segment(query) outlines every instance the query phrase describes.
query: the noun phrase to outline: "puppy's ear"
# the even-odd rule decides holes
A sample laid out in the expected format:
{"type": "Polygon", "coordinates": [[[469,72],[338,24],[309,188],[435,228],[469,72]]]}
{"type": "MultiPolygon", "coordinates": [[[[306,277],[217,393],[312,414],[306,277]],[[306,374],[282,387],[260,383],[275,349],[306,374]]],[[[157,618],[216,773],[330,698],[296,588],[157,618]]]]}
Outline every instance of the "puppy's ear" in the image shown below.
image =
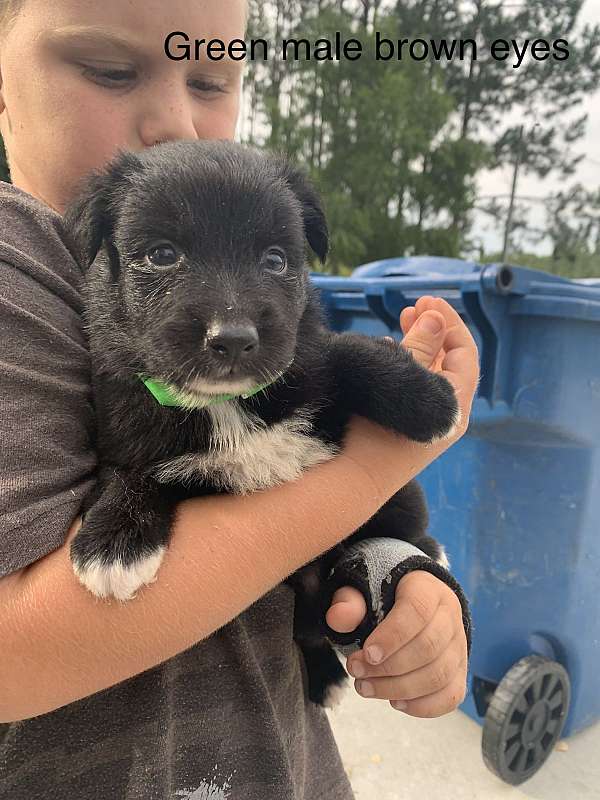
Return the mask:
{"type": "Polygon", "coordinates": [[[121,154],[103,170],[90,173],[82,182],[77,195],[64,214],[64,224],[72,239],[78,259],[85,272],[90,267],[104,244],[109,257],[112,276],[116,281],[120,265],[117,250],[113,241],[115,206],[118,199],[122,198],[129,171],[139,163],[133,154],[121,154]]]}
{"type": "Polygon", "coordinates": [[[323,264],[326,260],[329,249],[329,235],[327,223],[320,196],[312,182],[306,173],[298,167],[294,165],[282,154],[278,154],[279,169],[281,175],[287,182],[298,198],[302,206],[304,219],[304,226],[306,238],[311,248],[323,264]]]}

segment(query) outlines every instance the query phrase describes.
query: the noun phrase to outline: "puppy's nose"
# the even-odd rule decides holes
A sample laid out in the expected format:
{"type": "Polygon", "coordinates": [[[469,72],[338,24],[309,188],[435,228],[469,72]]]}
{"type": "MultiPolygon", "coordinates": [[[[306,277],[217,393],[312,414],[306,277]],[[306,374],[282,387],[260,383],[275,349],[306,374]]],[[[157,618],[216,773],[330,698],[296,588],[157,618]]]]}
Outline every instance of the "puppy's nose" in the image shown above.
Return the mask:
{"type": "Polygon", "coordinates": [[[259,338],[255,326],[250,324],[243,325],[229,324],[223,324],[216,334],[208,337],[207,342],[210,351],[222,361],[232,362],[238,359],[242,360],[251,355],[259,348],[259,338]]]}

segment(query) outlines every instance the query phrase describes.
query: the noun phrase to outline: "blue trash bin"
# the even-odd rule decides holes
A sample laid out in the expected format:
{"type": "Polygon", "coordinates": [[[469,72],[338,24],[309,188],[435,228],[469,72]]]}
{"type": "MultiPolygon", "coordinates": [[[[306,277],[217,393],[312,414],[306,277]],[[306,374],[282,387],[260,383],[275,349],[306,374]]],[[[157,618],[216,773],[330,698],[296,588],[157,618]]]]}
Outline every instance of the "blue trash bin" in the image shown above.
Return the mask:
{"type": "Polygon", "coordinates": [[[531,777],[549,755],[558,736],[567,737],[600,719],[600,280],[572,281],[534,269],[439,258],[395,258],[358,267],[349,279],[312,274],[333,330],[400,337],[399,312],[423,295],[441,296],[460,314],[477,342],[481,363],[481,379],[467,434],[417,477],[427,495],[433,535],[446,545],[453,571],[471,601],[474,629],[467,696],[461,708],[483,726],[483,754],[486,764],[507,783],[518,784],[531,777]]]}

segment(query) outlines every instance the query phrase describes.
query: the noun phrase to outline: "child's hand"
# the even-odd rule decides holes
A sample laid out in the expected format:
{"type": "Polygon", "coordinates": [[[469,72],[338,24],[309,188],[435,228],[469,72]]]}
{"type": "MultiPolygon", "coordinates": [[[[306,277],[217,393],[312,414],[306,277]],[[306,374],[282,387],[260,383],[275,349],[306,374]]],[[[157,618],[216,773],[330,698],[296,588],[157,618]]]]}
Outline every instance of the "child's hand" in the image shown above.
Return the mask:
{"type": "MultiPolygon", "coordinates": [[[[363,696],[389,700],[393,707],[399,708],[394,701],[406,701],[405,713],[418,717],[437,717],[453,711],[463,700],[466,694],[467,647],[460,602],[450,587],[428,572],[416,570],[404,576],[397,585],[394,606],[366,640],[364,648],[348,657],[346,668],[353,677],[359,677],[359,669],[364,668],[360,680],[355,681],[355,688],[363,696]],[[380,650],[383,660],[375,666],[367,660],[366,654],[372,646],[380,650]],[[371,694],[365,694],[365,679],[371,686],[371,694]]],[[[329,626],[338,631],[351,631],[361,622],[366,611],[363,595],[357,590],[347,585],[336,592],[326,618],[329,626]]]]}
{"type": "Polygon", "coordinates": [[[400,344],[410,350],[415,359],[431,371],[443,375],[453,385],[461,411],[465,431],[470,416],[472,404],[479,381],[479,356],[476,344],[469,330],[459,315],[444,299],[425,296],[418,299],[414,307],[407,307],[400,313],[400,324],[404,337],[400,344]],[[435,320],[443,326],[436,334],[420,326],[435,320]]]}

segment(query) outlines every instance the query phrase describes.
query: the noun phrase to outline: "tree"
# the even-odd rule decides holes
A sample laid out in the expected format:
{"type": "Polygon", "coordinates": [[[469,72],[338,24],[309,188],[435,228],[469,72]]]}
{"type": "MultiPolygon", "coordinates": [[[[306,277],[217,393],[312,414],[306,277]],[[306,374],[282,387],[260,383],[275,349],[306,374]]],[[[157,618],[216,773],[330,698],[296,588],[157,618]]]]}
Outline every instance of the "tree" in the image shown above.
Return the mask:
{"type": "Polygon", "coordinates": [[[345,265],[388,255],[426,250],[458,254],[460,239],[450,228],[451,210],[464,204],[471,207],[475,191],[474,177],[486,150],[478,141],[458,141],[441,136],[455,103],[443,86],[443,76],[436,64],[426,69],[414,61],[400,67],[395,61],[375,61],[375,23],[382,34],[394,35],[396,23],[391,10],[379,2],[354,4],[317,0],[302,4],[304,15],[285,19],[283,0],[262,4],[262,36],[273,35],[277,43],[283,29],[287,38],[305,39],[312,43],[322,38],[332,41],[338,31],[344,41],[354,37],[362,44],[363,56],[359,59],[322,62],[310,57],[287,61],[282,69],[252,64],[252,86],[260,87],[255,97],[267,130],[257,143],[283,150],[309,168],[323,192],[333,234],[330,264],[335,272],[345,265]]]}
{"type": "Polygon", "coordinates": [[[600,266],[600,190],[594,191],[587,190],[579,184],[557,194],[549,200],[547,208],[548,220],[546,235],[550,237],[553,247],[552,258],[554,262],[567,261],[571,266],[588,257],[595,259],[600,266]]]}
{"type": "MultiPolygon", "coordinates": [[[[303,0],[255,0],[254,33],[276,44],[283,38],[333,39],[336,32],[361,41],[364,55],[358,60],[320,62],[314,58],[284,61],[272,51],[269,64],[252,63],[247,80],[252,92],[252,121],[246,141],[282,150],[308,168],[322,189],[333,233],[331,267],[335,271],[372,259],[416,253],[462,254],[471,247],[471,228],[475,208],[493,214],[504,228],[508,197],[477,198],[476,183],[479,171],[512,165],[519,146],[521,172],[568,180],[581,158],[575,148],[586,130],[586,115],[576,113],[583,97],[596,89],[600,78],[600,26],[577,26],[583,0],[531,0],[525,4],[503,4],[490,0],[303,0]],[[465,40],[465,50],[448,59],[414,61],[405,53],[402,60],[374,61],[374,31],[397,43],[399,39],[465,40]],[[527,40],[530,53],[532,41],[568,39],[569,58],[560,62],[551,57],[539,62],[527,54],[517,68],[515,55],[503,61],[492,58],[491,43],[497,39],[516,40],[520,53],[527,40]],[[517,138],[522,123],[524,131],[521,141],[517,138]]],[[[525,205],[518,200],[514,215],[514,232],[531,233],[525,205]]]]}
{"type": "MultiPolygon", "coordinates": [[[[453,123],[460,137],[467,141],[480,138],[490,143],[493,155],[488,166],[493,169],[513,163],[521,124],[525,123],[526,132],[521,148],[521,170],[543,178],[551,174],[563,180],[572,175],[582,156],[575,151],[575,144],[584,136],[587,114],[571,117],[586,95],[596,90],[600,77],[600,25],[586,25],[578,32],[577,22],[584,0],[530,0],[526,3],[499,3],[488,0],[399,0],[395,8],[399,29],[406,38],[472,38],[477,44],[475,59],[472,49],[463,61],[456,58],[441,62],[446,88],[456,100],[456,116],[453,123]],[[516,41],[521,52],[525,41],[530,45],[537,40],[547,40],[550,44],[559,39],[567,39],[569,56],[566,60],[555,60],[551,52],[543,62],[526,55],[519,67],[514,52],[505,61],[492,57],[491,44],[500,39],[516,41]],[[515,112],[519,112],[519,122],[508,122],[515,112]]],[[[468,230],[468,213],[459,208],[454,214],[454,222],[462,239],[468,230]]]]}

